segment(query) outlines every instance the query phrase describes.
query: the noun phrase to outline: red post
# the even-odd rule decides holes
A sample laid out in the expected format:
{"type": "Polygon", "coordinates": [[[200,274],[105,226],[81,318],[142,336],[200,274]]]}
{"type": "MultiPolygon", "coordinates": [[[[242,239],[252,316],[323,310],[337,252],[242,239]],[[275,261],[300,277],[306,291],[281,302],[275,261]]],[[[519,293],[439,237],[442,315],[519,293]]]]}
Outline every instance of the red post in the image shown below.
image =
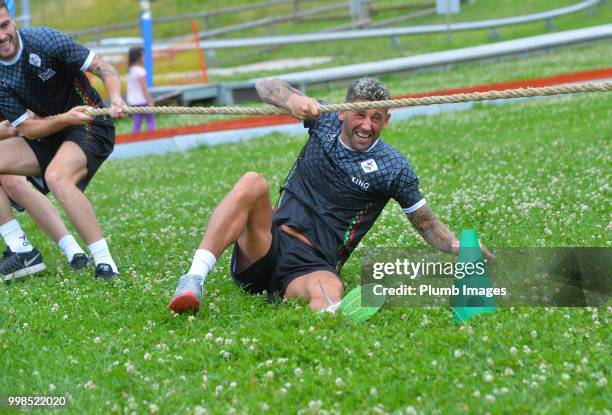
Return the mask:
{"type": "Polygon", "coordinates": [[[200,46],[199,29],[199,24],[197,20],[192,20],[192,30],[194,35],[194,39],[195,47],[197,52],[202,72],[203,80],[204,83],[208,83],[208,78],[205,60],[204,57],[203,52],[200,46]]]}

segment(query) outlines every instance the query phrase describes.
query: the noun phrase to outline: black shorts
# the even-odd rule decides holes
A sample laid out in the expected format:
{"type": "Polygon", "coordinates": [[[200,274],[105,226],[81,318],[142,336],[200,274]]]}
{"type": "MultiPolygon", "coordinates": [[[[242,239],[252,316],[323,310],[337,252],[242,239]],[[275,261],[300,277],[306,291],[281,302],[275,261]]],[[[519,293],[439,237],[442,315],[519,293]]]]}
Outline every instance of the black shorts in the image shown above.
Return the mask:
{"type": "Polygon", "coordinates": [[[234,245],[230,266],[231,272],[234,282],[244,290],[252,294],[267,292],[269,302],[276,302],[284,298],[285,291],[290,283],[297,278],[303,275],[322,270],[331,272],[337,275],[336,269],[328,263],[320,252],[297,238],[286,233],[273,224],[272,231],[272,243],[267,254],[240,273],[236,273],[236,257],[239,250],[238,243],[234,245]]]}
{"type": "Polygon", "coordinates": [[[77,185],[83,191],[99,168],[112,152],[115,144],[115,127],[111,124],[105,124],[93,123],[86,126],[82,125],[70,126],[51,135],[41,139],[35,140],[25,140],[33,151],[40,167],[42,180],[38,189],[47,194],[49,190],[44,179],[46,170],[62,144],[67,141],[71,141],[77,144],[85,154],[87,162],[87,174],[77,185]]]}

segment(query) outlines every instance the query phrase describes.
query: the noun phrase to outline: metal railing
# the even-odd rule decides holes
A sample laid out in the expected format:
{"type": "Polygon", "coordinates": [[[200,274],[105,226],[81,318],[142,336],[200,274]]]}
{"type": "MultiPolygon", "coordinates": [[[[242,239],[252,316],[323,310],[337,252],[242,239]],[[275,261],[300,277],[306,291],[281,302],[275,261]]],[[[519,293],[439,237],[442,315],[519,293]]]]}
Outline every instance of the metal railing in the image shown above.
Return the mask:
{"type": "MultiPolygon", "coordinates": [[[[271,8],[276,6],[293,5],[293,12],[279,17],[286,18],[281,21],[295,20],[300,18],[300,4],[311,2],[317,0],[270,0],[266,1],[239,6],[226,7],[203,12],[188,13],[179,15],[162,17],[153,19],[153,25],[159,25],[183,21],[202,20],[205,31],[201,33],[202,37],[206,36],[209,37],[221,34],[225,34],[254,27],[267,25],[271,24],[263,18],[259,24],[247,25],[243,27],[235,25],[208,31],[210,18],[218,17],[223,15],[240,13],[253,10],[271,8]]],[[[140,23],[137,21],[94,27],[71,32],[69,34],[76,39],[85,36],[95,36],[97,43],[100,43],[103,34],[138,28],[140,23]]],[[[169,41],[180,41],[181,37],[169,41]]],[[[348,9],[348,2],[342,5],[348,9]]],[[[368,0],[369,3],[377,0],[368,0]]],[[[322,12],[328,11],[323,8],[322,12]]]]}
{"type": "MultiPolygon", "coordinates": [[[[586,0],[574,5],[544,12],[512,17],[460,23],[425,25],[376,29],[368,29],[332,32],[323,32],[304,34],[258,37],[254,38],[212,39],[205,39],[200,42],[200,47],[209,51],[225,49],[242,48],[308,43],[364,39],[385,37],[396,38],[403,36],[485,29],[494,29],[505,26],[523,24],[541,20],[549,22],[554,18],[593,8],[607,0],[586,0]]],[[[163,50],[171,47],[176,50],[187,50],[195,48],[195,44],[187,44],[177,45],[173,42],[156,42],[153,50],[163,50]]],[[[108,46],[106,47],[93,47],[94,51],[101,54],[127,53],[128,46],[108,46]]]]}

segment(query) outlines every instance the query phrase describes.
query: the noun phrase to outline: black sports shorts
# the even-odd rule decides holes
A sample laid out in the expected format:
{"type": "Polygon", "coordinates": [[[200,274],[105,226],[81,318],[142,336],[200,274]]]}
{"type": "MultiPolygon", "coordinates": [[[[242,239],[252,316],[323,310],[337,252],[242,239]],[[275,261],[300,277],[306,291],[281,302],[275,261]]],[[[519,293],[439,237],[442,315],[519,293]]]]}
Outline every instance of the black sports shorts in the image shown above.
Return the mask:
{"type": "Polygon", "coordinates": [[[337,275],[335,267],[331,266],[317,250],[297,238],[286,233],[274,224],[272,230],[272,243],[267,254],[240,273],[236,273],[237,255],[240,249],[236,242],[231,258],[230,269],[234,282],[244,290],[252,294],[267,293],[269,302],[277,302],[284,298],[285,291],[290,283],[297,278],[303,275],[322,270],[331,272],[337,275]]]}
{"type": "Polygon", "coordinates": [[[113,125],[93,123],[86,125],[82,125],[70,126],[44,138],[36,140],[25,140],[35,154],[41,170],[42,181],[35,186],[44,193],[48,193],[49,190],[44,179],[46,170],[62,144],[67,141],[71,141],[77,144],[85,154],[87,162],[87,174],[78,184],[79,189],[84,190],[102,164],[112,152],[115,144],[115,129],[113,125]]]}

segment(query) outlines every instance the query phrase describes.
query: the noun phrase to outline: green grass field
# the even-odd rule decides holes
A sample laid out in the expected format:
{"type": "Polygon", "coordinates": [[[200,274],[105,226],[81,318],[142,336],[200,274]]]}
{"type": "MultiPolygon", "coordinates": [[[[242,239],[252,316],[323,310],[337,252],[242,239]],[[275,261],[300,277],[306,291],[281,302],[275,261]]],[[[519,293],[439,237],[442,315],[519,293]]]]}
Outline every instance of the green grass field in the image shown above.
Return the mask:
{"type": "MultiPolygon", "coordinates": [[[[79,276],[70,272],[58,249],[45,239],[24,214],[19,217],[32,241],[45,255],[50,272],[0,287],[0,395],[68,395],[70,402],[67,413],[322,413],[405,414],[495,413],[610,414],[611,308],[533,308],[499,309],[496,314],[480,316],[461,326],[453,323],[450,309],[393,308],[383,310],[364,325],[354,325],[338,317],[317,317],[296,301],[275,306],[240,292],[230,281],[227,252],[208,278],[203,310],[196,316],[171,316],[166,307],[178,276],[186,271],[212,209],[243,173],[250,170],[261,172],[276,190],[305,142],[303,137],[275,135],[241,144],[206,147],[183,153],[106,162],[88,190],[123,274],[113,283],[95,282],[91,271],[79,276]]],[[[431,207],[455,232],[474,227],[488,247],[612,246],[611,226],[612,125],[609,120],[611,94],[590,94],[504,106],[478,106],[475,110],[392,123],[382,136],[407,156],[421,178],[421,188],[431,207]]],[[[395,203],[391,203],[344,269],[342,277],[349,289],[359,284],[360,258],[368,248],[425,246],[395,203]]]]}

